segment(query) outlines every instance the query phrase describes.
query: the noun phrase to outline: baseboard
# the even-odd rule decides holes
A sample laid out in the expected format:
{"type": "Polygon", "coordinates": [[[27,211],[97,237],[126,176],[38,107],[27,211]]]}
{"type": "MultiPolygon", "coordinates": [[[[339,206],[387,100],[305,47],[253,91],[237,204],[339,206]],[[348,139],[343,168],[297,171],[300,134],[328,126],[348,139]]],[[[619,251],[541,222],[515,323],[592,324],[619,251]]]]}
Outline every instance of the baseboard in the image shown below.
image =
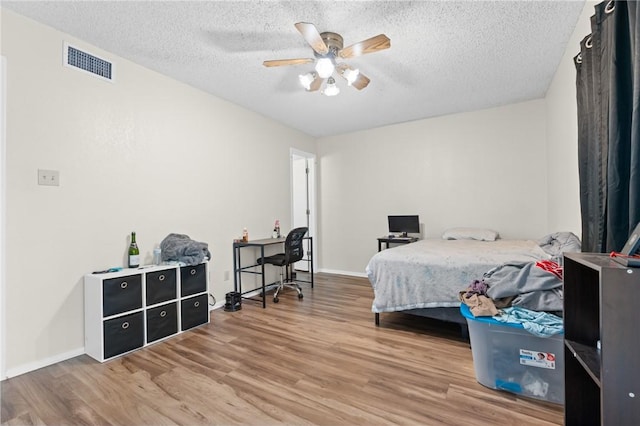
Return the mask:
{"type": "Polygon", "coordinates": [[[209,310],[210,312],[217,309],[223,308],[226,302],[224,301],[215,301],[217,302],[213,305],[209,305],[209,310]]]}
{"type": "Polygon", "coordinates": [[[2,380],[14,377],[45,367],[82,355],[85,353],[84,346],[71,351],[55,355],[55,356],[47,358],[13,368],[6,370],[6,376],[2,380]]]}
{"type": "MultiPolygon", "coordinates": [[[[262,289],[263,288],[259,287],[255,289],[244,294],[243,293],[243,297],[252,297],[261,296],[262,294],[262,289]]],[[[275,288],[278,284],[279,283],[273,283],[269,284],[265,284],[265,292],[267,292],[275,288]]]]}
{"type": "MultiPolygon", "coordinates": [[[[13,368],[7,370],[5,376],[0,380],[3,380],[21,375],[63,361],[86,353],[84,347],[80,348],[51,357],[26,364],[13,368]]],[[[225,301],[218,301],[213,305],[209,305],[209,311],[222,308],[224,307],[225,301]]]]}
{"type": "Polygon", "coordinates": [[[317,271],[317,272],[333,274],[345,275],[359,277],[367,278],[367,274],[363,272],[344,271],[338,270],[328,269],[322,268],[317,271]]]}
{"type": "MultiPolygon", "coordinates": [[[[84,347],[51,357],[26,364],[7,370],[5,376],[0,380],[3,380],[14,377],[60,362],[76,357],[85,353],[84,347]]],[[[217,301],[213,306],[209,305],[209,311],[216,309],[224,308],[225,301],[217,301]]]]}
{"type": "MultiPolygon", "coordinates": [[[[84,347],[77,349],[40,360],[9,369],[6,372],[6,377],[2,377],[1,380],[3,380],[21,375],[51,365],[82,355],[85,353],[84,347]]],[[[326,270],[317,271],[322,272],[345,275],[359,276],[366,277],[366,275],[346,271],[326,270]]],[[[261,295],[262,288],[258,288],[245,294],[244,297],[252,297],[261,295]]],[[[224,307],[225,301],[217,301],[214,305],[209,307],[209,311],[222,308],[224,307]]],[[[265,286],[265,290],[270,290],[278,284],[276,283],[272,283],[265,286]]]]}

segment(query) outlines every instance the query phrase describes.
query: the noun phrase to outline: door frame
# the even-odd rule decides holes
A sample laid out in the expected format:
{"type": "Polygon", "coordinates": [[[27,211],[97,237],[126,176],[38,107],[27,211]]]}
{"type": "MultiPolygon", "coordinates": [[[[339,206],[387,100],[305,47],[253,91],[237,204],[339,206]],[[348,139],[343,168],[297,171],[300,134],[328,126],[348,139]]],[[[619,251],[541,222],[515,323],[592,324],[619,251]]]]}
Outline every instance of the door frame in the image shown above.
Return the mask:
{"type": "Polygon", "coordinates": [[[312,153],[307,152],[294,148],[290,148],[290,186],[291,208],[291,212],[292,228],[295,215],[294,206],[294,160],[301,158],[307,159],[307,166],[309,170],[308,177],[308,191],[307,195],[308,201],[308,207],[310,212],[309,217],[309,230],[308,235],[313,237],[311,250],[312,252],[313,271],[317,270],[317,201],[316,197],[317,191],[317,168],[316,155],[312,153]]]}
{"type": "Polygon", "coordinates": [[[0,54],[0,380],[4,380],[6,376],[6,290],[5,286],[6,282],[6,257],[5,259],[6,247],[5,243],[6,237],[6,122],[6,78],[7,72],[6,57],[0,54]]]}

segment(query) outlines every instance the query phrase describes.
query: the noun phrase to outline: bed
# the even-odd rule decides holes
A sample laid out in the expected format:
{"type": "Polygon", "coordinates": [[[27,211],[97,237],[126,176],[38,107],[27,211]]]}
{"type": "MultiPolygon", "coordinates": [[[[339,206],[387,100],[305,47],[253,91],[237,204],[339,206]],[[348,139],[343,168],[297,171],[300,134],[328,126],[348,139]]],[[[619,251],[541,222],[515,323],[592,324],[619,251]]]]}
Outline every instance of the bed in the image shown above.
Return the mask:
{"type": "Polygon", "coordinates": [[[379,326],[379,314],[387,312],[403,312],[467,325],[459,311],[458,293],[464,290],[475,280],[481,279],[486,272],[505,263],[514,261],[527,262],[556,258],[566,251],[579,251],[579,241],[576,236],[570,233],[560,233],[550,234],[538,240],[517,240],[496,238],[489,238],[427,239],[377,252],[371,259],[365,269],[374,291],[372,310],[375,314],[375,323],[379,326]]]}

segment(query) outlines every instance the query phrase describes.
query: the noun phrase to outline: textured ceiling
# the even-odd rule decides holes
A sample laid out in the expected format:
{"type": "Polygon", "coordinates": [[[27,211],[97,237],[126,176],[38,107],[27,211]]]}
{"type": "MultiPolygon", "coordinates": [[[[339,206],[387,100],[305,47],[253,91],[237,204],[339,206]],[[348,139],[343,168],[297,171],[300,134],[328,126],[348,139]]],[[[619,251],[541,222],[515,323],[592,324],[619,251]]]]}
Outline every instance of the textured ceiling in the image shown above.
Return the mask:
{"type": "Polygon", "coordinates": [[[585,1],[266,1],[99,1],[81,2],[46,1],[13,2],[2,0],[2,6],[137,63],[273,119],[316,138],[447,114],[475,110],[544,97],[585,1]],[[301,21],[314,23],[319,31],[332,31],[342,35],[347,46],[384,32],[391,40],[391,48],[345,61],[371,79],[369,86],[359,91],[337,78],[341,93],[334,97],[307,92],[300,86],[297,76],[312,70],[311,64],[266,69],[261,63],[265,60],[291,58],[313,58],[313,52],[293,25],[301,21]]]}

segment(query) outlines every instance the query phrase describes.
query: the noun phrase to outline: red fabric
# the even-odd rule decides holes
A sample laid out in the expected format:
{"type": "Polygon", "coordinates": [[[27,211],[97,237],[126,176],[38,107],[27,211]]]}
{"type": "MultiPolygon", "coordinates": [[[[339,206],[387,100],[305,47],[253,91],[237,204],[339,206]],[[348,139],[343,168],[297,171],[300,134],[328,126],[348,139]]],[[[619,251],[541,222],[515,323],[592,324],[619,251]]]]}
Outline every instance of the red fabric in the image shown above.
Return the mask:
{"type": "Polygon", "coordinates": [[[628,256],[618,252],[613,251],[610,253],[610,257],[616,257],[635,258],[640,258],[640,255],[636,254],[633,254],[628,256]]]}
{"type": "Polygon", "coordinates": [[[535,266],[540,268],[553,274],[561,280],[563,279],[563,268],[557,263],[553,261],[548,260],[536,261],[535,266]]]}

